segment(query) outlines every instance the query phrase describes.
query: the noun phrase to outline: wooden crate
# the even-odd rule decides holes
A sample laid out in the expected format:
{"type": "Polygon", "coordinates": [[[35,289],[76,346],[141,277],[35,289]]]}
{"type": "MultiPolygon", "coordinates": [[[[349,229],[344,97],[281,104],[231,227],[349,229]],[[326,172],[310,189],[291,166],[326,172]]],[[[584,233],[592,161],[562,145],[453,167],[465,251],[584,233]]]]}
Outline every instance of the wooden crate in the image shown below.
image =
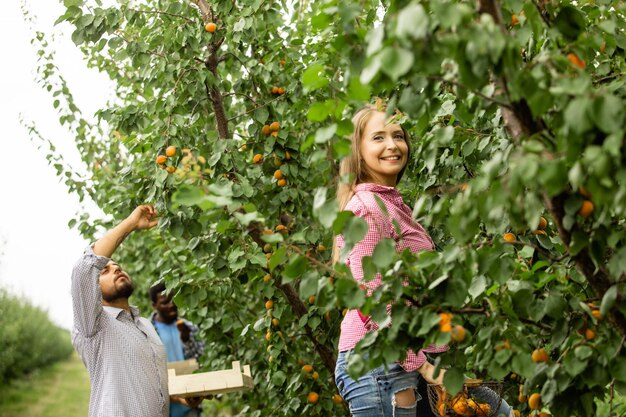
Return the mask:
{"type": "MultiPolygon", "coordinates": [[[[249,365],[245,365],[242,370],[239,362],[236,361],[232,363],[232,369],[191,374],[180,374],[175,367],[168,369],[168,378],[169,394],[182,397],[192,397],[213,395],[253,388],[254,385],[249,365]]],[[[191,368],[188,366],[181,366],[181,371],[184,372],[191,368]]]]}
{"type": "Polygon", "coordinates": [[[192,358],[192,359],[174,362],[167,362],[167,370],[172,369],[176,371],[175,374],[178,375],[185,375],[192,374],[195,370],[199,369],[199,366],[197,360],[192,358]]]}

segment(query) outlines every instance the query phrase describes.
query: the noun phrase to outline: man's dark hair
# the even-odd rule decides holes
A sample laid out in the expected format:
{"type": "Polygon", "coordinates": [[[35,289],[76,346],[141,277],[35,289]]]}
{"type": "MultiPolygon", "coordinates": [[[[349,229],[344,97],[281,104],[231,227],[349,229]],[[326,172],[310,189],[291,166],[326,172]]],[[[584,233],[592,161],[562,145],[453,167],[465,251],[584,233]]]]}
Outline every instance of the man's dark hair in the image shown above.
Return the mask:
{"type": "Polygon", "coordinates": [[[166,286],[163,282],[159,282],[159,283],[152,286],[149,290],[150,297],[153,303],[156,303],[159,294],[160,294],[166,290],[166,286]]]}

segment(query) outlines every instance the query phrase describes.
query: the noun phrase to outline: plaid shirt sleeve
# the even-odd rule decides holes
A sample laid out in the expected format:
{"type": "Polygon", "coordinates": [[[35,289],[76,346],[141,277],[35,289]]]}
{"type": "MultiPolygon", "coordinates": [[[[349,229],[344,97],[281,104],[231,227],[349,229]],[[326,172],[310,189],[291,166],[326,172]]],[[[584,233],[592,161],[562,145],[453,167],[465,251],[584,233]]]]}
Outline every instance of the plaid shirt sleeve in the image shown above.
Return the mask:
{"type": "Polygon", "coordinates": [[[199,328],[191,322],[189,320],[183,319],[185,323],[190,330],[190,334],[189,338],[187,342],[183,342],[183,354],[185,359],[189,359],[193,358],[198,359],[203,353],[205,348],[205,344],[204,340],[200,339],[198,334],[199,332],[199,328]]]}
{"type": "Polygon", "coordinates": [[[100,273],[109,261],[109,258],[94,254],[93,248],[90,246],[85,249],[83,256],[78,260],[73,269],[71,280],[71,292],[73,303],[74,330],[86,337],[92,337],[99,329],[99,323],[102,313],[103,315],[102,296],[99,281],[100,273]]]}

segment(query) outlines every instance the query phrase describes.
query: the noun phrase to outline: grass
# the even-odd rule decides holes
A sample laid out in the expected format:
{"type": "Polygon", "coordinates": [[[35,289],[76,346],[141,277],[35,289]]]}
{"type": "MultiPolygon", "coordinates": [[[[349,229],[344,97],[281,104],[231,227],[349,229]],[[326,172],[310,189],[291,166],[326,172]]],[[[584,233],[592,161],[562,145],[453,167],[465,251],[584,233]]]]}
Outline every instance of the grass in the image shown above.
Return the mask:
{"type": "Polygon", "coordinates": [[[0,387],[0,417],[84,417],[88,415],[90,388],[88,373],[75,351],[68,360],[59,362],[47,368],[37,371],[25,378],[13,381],[6,386],[0,387]]]}

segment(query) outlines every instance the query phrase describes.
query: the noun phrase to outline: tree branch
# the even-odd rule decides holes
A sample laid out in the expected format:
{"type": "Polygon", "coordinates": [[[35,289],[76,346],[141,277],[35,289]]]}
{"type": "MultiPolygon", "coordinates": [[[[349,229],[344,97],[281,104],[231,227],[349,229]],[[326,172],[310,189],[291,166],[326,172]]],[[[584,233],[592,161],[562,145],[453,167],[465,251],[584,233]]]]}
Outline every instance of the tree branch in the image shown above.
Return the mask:
{"type": "Polygon", "coordinates": [[[195,21],[185,16],[173,13],[163,11],[154,9],[150,10],[143,10],[131,8],[126,7],[128,8],[125,9],[140,13],[154,14],[165,15],[180,18],[186,20],[186,21],[195,25],[196,23],[195,21]]]}

